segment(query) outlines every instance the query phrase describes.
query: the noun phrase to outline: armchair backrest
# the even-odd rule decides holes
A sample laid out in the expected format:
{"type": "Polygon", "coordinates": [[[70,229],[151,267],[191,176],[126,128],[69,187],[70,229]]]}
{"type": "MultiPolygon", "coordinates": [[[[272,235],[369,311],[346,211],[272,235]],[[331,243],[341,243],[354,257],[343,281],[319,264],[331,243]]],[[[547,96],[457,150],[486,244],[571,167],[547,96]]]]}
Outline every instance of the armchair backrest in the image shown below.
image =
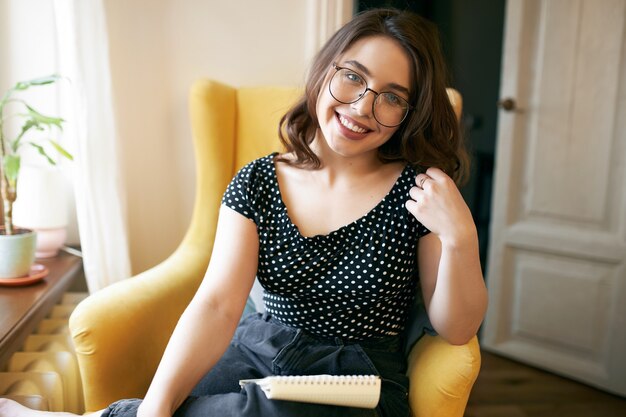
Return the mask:
{"type": "Polygon", "coordinates": [[[278,138],[278,125],[280,119],[301,94],[301,90],[296,88],[280,87],[261,87],[257,88],[241,88],[237,90],[235,145],[234,172],[247,163],[259,157],[264,156],[274,151],[279,151],[282,147],[278,138]]]}
{"type": "Polygon", "coordinates": [[[190,113],[196,164],[196,197],[193,215],[190,226],[180,248],[191,245],[200,250],[210,253],[212,246],[222,194],[237,170],[250,161],[259,157],[281,149],[277,133],[279,120],[286,111],[298,98],[301,90],[293,87],[249,87],[237,89],[215,81],[204,79],[194,82],[190,94],[190,113]]]}

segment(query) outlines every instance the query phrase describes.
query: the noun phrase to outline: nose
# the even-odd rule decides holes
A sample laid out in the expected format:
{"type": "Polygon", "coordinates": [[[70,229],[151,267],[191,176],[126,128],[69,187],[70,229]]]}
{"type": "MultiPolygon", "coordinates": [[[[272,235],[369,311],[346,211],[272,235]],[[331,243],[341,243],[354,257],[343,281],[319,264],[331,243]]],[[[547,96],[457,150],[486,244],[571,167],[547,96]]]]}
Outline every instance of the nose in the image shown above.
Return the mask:
{"type": "Polygon", "coordinates": [[[372,113],[374,102],[376,99],[376,94],[372,91],[368,87],[358,100],[352,103],[351,106],[357,113],[358,115],[363,116],[372,116],[372,113]]]}

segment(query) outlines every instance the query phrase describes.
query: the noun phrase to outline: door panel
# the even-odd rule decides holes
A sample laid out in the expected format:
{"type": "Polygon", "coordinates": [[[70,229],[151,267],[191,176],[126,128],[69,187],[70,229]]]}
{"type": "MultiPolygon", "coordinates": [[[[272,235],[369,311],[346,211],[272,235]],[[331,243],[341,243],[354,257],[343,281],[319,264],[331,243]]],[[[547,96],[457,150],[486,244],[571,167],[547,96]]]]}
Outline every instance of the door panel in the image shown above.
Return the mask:
{"type": "Polygon", "coordinates": [[[499,120],[488,274],[487,280],[490,293],[490,306],[483,332],[483,347],[626,396],[626,185],[626,44],[625,40],[626,0],[510,0],[507,5],[501,89],[501,98],[512,97],[517,103],[514,111],[501,111],[499,120]]]}

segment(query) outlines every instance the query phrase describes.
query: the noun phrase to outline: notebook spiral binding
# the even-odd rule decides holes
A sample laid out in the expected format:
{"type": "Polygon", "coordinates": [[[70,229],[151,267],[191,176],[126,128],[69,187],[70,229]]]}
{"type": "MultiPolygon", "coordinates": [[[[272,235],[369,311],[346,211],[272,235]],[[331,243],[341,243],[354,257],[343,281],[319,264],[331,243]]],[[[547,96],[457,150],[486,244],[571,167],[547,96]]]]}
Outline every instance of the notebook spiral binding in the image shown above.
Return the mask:
{"type": "Polygon", "coordinates": [[[339,376],[331,375],[312,375],[310,376],[275,376],[274,378],[277,383],[290,384],[318,385],[316,384],[329,385],[372,385],[376,383],[376,376],[370,375],[343,375],[339,376]]]}

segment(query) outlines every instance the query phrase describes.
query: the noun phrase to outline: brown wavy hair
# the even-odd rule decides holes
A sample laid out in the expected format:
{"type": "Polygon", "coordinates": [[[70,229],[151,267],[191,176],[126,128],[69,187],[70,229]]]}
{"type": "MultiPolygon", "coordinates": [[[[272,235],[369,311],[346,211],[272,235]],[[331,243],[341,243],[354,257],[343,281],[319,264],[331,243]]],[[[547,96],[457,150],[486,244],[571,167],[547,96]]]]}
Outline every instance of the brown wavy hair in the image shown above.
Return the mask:
{"type": "Polygon", "coordinates": [[[358,40],[369,36],[386,36],[396,41],[405,51],[410,58],[411,68],[410,103],[412,108],[407,117],[389,140],[377,150],[381,162],[403,161],[411,164],[419,171],[423,172],[429,167],[440,167],[458,184],[465,182],[469,173],[469,160],[459,123],[446,92],[447,80],[447,71],[440,44],[438,31],[434,24],[414,13],[392,9],[373,9],[358,14],[331,37],[316,55],[306,79],[304,94],[298,101],[281,119],[279,127],[279,136],[287,152],[295,153],[295,160],[279,159],[287,163],[318,169],[322,163],[309,146],[313,140],[319,127],[316,111],[316,103],[332,63],[358,40]]]}

